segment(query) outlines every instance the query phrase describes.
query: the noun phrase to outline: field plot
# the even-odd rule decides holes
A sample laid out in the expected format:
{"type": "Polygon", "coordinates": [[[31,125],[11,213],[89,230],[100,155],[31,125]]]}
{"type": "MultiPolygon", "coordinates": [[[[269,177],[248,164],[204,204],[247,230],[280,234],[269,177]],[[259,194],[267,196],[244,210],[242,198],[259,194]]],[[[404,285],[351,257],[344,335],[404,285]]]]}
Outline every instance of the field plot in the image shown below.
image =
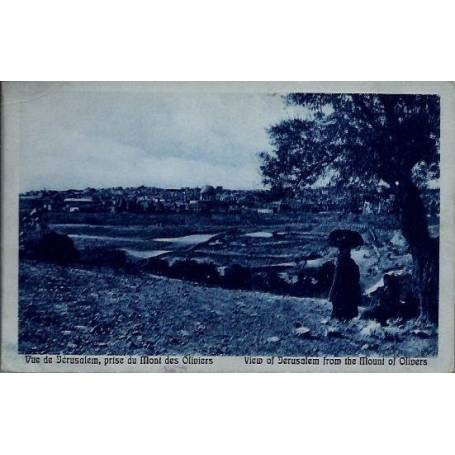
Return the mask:
{"type": "MultiPolygon", "coordinates": [[[[78,248],[103,247],[125,251],[131,261],[159,257],[171,263],[177,259],[187,259],[214,264],[221,269],[234,263],[257,270],[273,269],[281,273],[293,274],[304,269],[318,268],[335,258],[336,249],[328,247],[327,237],[331,230],[345,226],[358,229],[364,239],[366,245],[353,251],[351,255],[360,268],[362,286],[366,291],[380,281],[384,273],[392,271],[401,272],[408,270],[411,264],[411,258],[398,227],[388,218],[381,219],[365,216],[341,216],[337,214],[305,214],[298,217],[278,216],[265,218],[262,223],[256,219],[250,224],[247,219],[242,225],[238,220],[227,217],[225,224],[207,217],[201,222],[196,217],[186,216],[184,224],[160,223],[160,217],[151,217],[147,220],[142,220],[142,225],[117,225],[70,223],[50,224],[52,228],[70,236],[78,248]]],[[[439,225],[433,224],[431,229],[437,233],[439,225]]]]}

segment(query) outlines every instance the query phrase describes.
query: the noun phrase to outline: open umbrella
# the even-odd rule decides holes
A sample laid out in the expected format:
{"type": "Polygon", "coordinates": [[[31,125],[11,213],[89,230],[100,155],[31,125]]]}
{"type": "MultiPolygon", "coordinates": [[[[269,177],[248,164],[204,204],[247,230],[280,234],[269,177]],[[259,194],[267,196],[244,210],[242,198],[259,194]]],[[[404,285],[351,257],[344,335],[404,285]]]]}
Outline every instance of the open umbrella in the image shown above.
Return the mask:
{"type": "Polygon", "coordinates": [[[357,247],[363,245],[363,239],[361,235],[357,232],[352,230],[342,229],[336,229],[331,232],[328,237],[329,245],[339,248],[348,248],[352,249],[357,247]]]}

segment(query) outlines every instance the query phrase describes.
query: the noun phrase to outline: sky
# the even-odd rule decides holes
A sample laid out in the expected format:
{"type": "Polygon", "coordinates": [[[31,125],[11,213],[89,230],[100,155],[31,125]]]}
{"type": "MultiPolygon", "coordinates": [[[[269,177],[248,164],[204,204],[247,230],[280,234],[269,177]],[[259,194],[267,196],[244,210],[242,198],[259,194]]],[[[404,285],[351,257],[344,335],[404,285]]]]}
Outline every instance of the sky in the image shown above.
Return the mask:
{"type": "Polygon", "coordinates": [[[186,186],[219,185],[234,189],[262,188],[257,152],[270,149],[266,128],[292,114],[279,95],[268,93],[225,92],[214,87],[189,91],[156,91],[119,88],[115,84],[94,86],[52,83],[18,86],[21,119],[20,146],[21,173],[20,178],[21,191],[44,189],[57,189],[145,185],[169,188],[186,186]]]}

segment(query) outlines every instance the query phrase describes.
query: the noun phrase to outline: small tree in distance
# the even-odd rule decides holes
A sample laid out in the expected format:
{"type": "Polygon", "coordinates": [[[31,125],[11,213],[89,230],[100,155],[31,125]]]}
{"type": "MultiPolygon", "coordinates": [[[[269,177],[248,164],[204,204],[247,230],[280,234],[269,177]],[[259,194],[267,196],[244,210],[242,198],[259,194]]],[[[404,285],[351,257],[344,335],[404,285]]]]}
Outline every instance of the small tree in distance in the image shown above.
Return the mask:
{"type": "Polygon", "coordinates": [[[414,281],[422,318],[436,322],[438,317],[438,241],[430,237],[425,210],[415,178],[415,173],[424,168],[434,177],[439,176],[439,146],[440,114],[439,96],[433,95],[339,94],[316,94],[292,93],[284,98],[288,104],[303,107],[304,115],[300,118],[288,119],[270,127],[268,131],[273,151],[260,153],[263,181],[277,194],[294,194],[303,188],[310,186],[329,173],[334,184],[346,187],[369,188],[377,186],[381,180],[388,184],[396,199],[402,232],[409,246],[414,266],[414,281]]]}

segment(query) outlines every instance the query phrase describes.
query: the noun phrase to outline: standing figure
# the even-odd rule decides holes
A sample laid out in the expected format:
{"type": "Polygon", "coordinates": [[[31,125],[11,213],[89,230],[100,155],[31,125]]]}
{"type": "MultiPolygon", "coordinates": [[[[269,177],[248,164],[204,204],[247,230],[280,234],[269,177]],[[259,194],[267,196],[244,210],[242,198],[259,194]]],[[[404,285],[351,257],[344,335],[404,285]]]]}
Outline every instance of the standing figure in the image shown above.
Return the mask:
{"type": "Polygon", "coordinates": [[[331,246],[335,246],[339,249],[339,253],[336,262],[333,282],[329,294],[329,300],[333,305],[332,317],[342,320],[352,319],[358,315],[358,306],[361,305],[362,299],[360,284],[360,273],[357,265],[350,255],[351,249],[363,244],[363,239],[357,232],[348,230],[335,230],[330,234],[329,239],[331,246]]]}

